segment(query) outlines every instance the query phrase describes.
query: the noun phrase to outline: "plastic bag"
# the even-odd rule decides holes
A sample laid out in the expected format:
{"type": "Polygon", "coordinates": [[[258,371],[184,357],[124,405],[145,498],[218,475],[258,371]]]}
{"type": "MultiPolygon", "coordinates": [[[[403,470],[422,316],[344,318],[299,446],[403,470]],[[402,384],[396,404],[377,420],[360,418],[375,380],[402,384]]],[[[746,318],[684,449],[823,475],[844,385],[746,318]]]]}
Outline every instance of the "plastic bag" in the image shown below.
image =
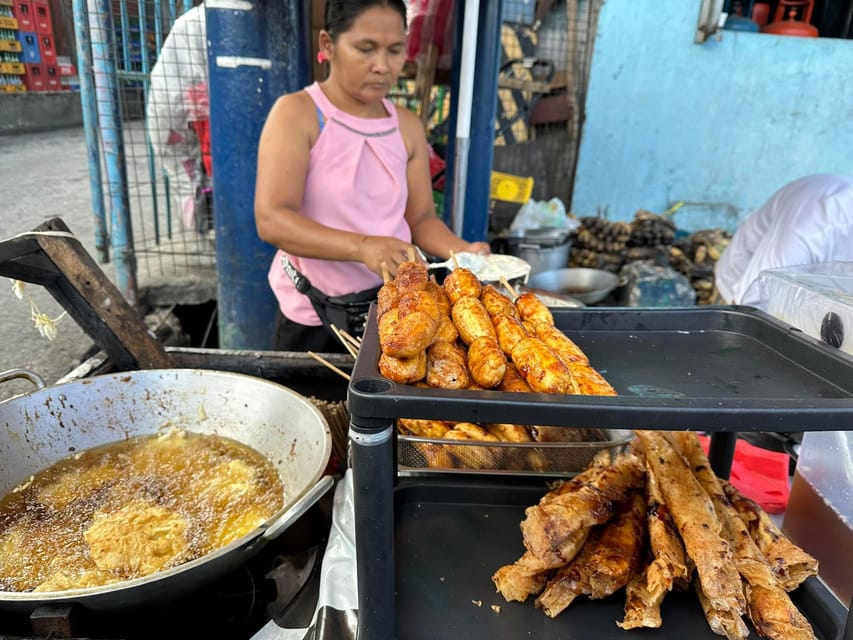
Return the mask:
{"type": "Polygon", "coordinates": [[[438,66],[442,68],[449,68],[452,49],[453,36],[452,19],[454,12],[453,8],[454,4],[453,0],[416,0],[408,2],[407,20],[409,28],[407,42],[407,61],[424,64],[431,44],[436,47],[438,56],[438,66]]]}
{"type": "Polygon", "coordinates": [[[560,199],[555,197],[548,201],[539,201],[531,199],[521,207],[510,225],[510,235],[523,235],[523,232],[529,229],[554,228],[566,229],[573,231],[579,227],[579,221],[567,215],[565,205],[560,199]]]}

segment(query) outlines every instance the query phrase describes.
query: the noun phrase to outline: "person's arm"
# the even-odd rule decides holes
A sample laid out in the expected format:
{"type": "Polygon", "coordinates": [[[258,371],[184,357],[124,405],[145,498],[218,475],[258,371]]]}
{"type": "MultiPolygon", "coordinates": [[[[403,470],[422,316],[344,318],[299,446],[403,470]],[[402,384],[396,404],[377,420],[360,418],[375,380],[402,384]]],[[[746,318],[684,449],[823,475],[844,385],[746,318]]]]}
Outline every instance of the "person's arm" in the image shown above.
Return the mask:
{"type": "Polygon", "coordinates": [[[375,273],[382,275],[381,264],[385,261],[393,275],[396,271],[396,265],[407,259],[409,244],[395,238],[354,233],[324,226],[300,214],[309,164],[311,147],[320,133],[316,109],[313,102],[304,91],[279,98],[268,116],[259,141],[255,202],[255,217],[258,234],[261,239],[293,255],[318,259],[361,262],[375,273]]]}
{"type": "Polygon", "coordinates": [[[455,235],[436,214],[432,191],[432,184],[429,169],[429,158],[426,138],[421,121],[408,109],[398,108],[400,126],[409,156],[407,171],[408,198],[405,216],[411,230],[414,243],[428,253],[443,259],[449,258],[451,252],[489,253],[489,245],[484,242],[469,243],[455,235]]]}

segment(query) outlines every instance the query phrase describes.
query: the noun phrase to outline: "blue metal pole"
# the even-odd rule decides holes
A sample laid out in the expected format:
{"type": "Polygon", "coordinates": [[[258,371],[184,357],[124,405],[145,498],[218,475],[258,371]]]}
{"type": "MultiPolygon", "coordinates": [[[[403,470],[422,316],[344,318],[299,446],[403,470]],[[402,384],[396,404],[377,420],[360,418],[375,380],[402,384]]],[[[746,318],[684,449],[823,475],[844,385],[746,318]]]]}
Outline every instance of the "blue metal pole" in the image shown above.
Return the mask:
{"type": "Polygon", "coordinates": [[[256,231],[253,206],[258,142],[261,130],[270,108],[280,94],[302,89],[309,81],[310,32],[308,3],[304,0],[248,0],[240,2],[206,4],[214,206],[217,257],[219,342],[221,347],[239,349],[270,349],[273,345],[277,303],[268,285],[267,274],[275,248],[259,240],[256,231]]]}
{"type": "Polygon", "coordinates": [[[105,263],[110,259],[104,200],[103,196],[100,152],[97,125],[97,108],[93,74],[91,44],[86,0],[73,0],[72,5],[77,53],[77,66],[80,85],[81,105],[86,143],[93,217],[94,221],[95,246],[100,262],[105,263]]]}
{"type": "Polygon", "coordinates": [[[136,278],[136,266],[130,217],[129,200],[122,122],[120,112],[118,80],[114,54],[115,42],[110,0],[89,0],[89,27],[92,38],[93,65],[101,138],[110,197],[111,243],[115,259],[116,285],[130,304],[136,306],[138,299],[138,290],[136,278]]]}
{"type": "Polygon", "coordinates": [[[500,49],[503,0],[480,3],[477,48],[477,60],[474,83],[469,151],[462,237],[468,241],[482,241],[487,239],[490,201],[490,187],[494,141],[494,132],[497,104],[498,73],[500,61],[500,49]]]}
{"type": "MultiPolygon", "coordinates": [[[[141,72],[144,76],[143,85],[143,92],[144,108],[146,108],[150,89],[150,63],[147,38],[147,18],[146,1],[138,2],[138,19],[140,34],[141,62],[141,72]]],[[[147,165],[150,183],[151,200],[153,208],[154,239],[156,244],[160,245],[159,205],[158,201],[156,163],[153,150],[146,127],[146,149],[147,165]]]]}

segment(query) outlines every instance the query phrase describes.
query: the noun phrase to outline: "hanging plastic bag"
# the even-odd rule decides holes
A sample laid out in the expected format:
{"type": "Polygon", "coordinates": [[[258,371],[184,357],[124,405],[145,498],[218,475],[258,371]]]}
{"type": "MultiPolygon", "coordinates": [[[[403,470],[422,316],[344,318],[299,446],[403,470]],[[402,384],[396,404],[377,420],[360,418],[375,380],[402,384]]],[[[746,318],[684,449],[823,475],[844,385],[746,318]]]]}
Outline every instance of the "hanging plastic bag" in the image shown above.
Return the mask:
{"type": "Polygon", "coordinates": [[[555,197],[548,201],[529,200],[521,207],[510,225],[510,235],[523,235],[528,229],[557,228],[573,231],[579,227],[579,221],[568,215],[564,204],[559,198],[555,197]]]}

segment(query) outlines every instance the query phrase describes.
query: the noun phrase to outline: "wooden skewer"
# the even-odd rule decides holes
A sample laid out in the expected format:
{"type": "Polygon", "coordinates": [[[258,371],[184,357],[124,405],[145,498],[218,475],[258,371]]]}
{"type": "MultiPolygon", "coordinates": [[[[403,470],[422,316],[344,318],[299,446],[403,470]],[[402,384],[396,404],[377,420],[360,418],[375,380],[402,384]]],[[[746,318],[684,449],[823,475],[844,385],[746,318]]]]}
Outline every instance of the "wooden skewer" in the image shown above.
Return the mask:
{"type": "Polygon", "coordinates": [[[459,265],[455,252],[451,250],[450,253],[451,258],[455,269],[459,269],[459,265]]]}
{"type": "Polygon", "coordinates": [[[392,279],[386,262],[384,260],[381,264],[382,275],[383,277],[383,281],[386,285],[392,279]]]}
{"type": "Polygon", "coordinates": [[[410,246],[408,249],[408,258],[410,262],[416,262],[416,256],[414,247],[410,246]]]}
{"type": "Polygon", "coordinates": [[[501,276],[499,280],[502,285],[508,290],[514,299],[518,297],[518,294],[516,290],[512,285],[505,277],[506,276],[501,276]]]}
{"type": "Polygon", "coordinates": [[[352,357],[355,358],[357,357],[357,352],[347,340],[342,336],[342,331],[337,328],[334,324],[331,324],[330,327],[335,335],[352,357]]]}
{"type": "Polygon", "coordinates": [[[340,369],[323,358],[311,351],[308,351],[307,353],[309,357],[319,362],[328,368],[337,373],[346,379],[350,381],[350,375],[340,369]]]}
{"type": "Polygon", "coordinates": [[[361,344],[360,340],[350,334],[344,330],[338,330],[339,334],[354,347],[356,351],[360,348],[361,344]]]}

